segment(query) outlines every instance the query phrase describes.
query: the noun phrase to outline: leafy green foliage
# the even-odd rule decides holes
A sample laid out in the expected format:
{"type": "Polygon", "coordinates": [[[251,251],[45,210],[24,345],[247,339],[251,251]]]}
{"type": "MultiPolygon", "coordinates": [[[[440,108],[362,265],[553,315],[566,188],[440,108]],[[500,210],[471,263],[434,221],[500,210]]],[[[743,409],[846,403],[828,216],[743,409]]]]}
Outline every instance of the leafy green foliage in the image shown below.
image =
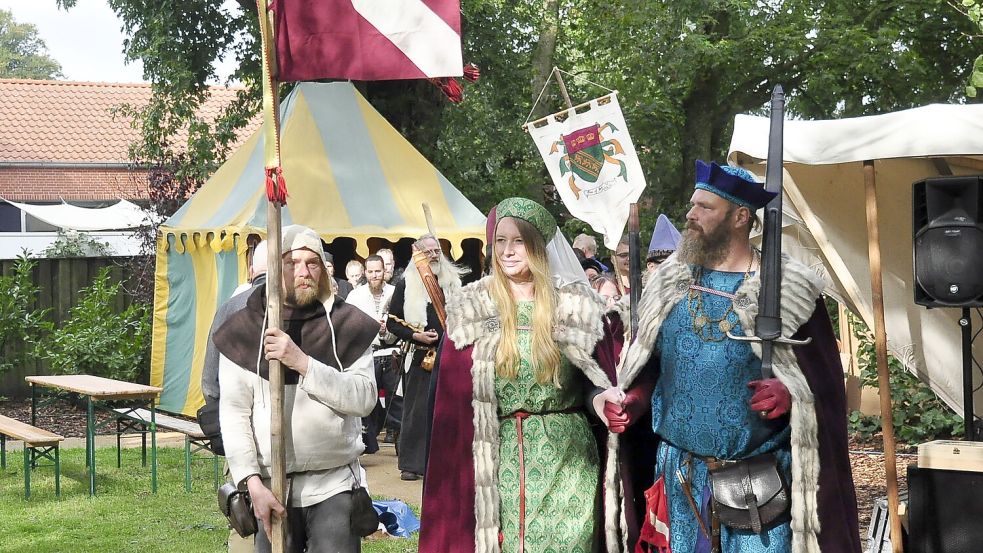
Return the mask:
{"type": "MultiPolygon", "coordinates": [[[[539,108],[533,109],[547,61],[576,75],[565,81],[575,104],[606,92],[589,81],[617,90],[649,185],[641,199],[642,229],[651,229],[660,211],[681,222],[692,187],[695,159],[724,159],[736,113],[762,113],[774,84],[785,86],[790,117],[827,118],[877,114],[928,103],[959,100],[972,66],[967,55],[976,26],[946,0],[918,0],[864,4],[840,1],[794,0],[764,3],[750,0],[680,0],[673,2],[534,0],[471,0],[461,3],[464,59],[482,68],[482,80],[468,88],[463,103],[450,106],[427,82],[382,82],[358,84],[365,96],[482,211],[511,194],[541,199],[553,197],[546,169],[521,125],[531,112],[534,117],[564,108],[555,85],[548,86],[539,108]]],[[[130,37],[125,46],[129,59],[142,59],[155,99],[146,109],[134,110],[144,138],[133,150],[134,160],[152,166],[151,189],[171,190],[152,201],[165,217],[224,160],[232,136],[259,107],[260,85],[255,3],[240,0],[238,8],[224,12],[222,0],[109,0],[130,37]],[[209,122],[196,119],[215,60],[233,55],[240,65],[233,78],[246,87],[223,117],[209,122]],[[179,129],[188,129],[186,143],[175,144],[179,129]]],[[[550,206],[563,225],[567,217],[561,206],[550,206]]],[[[71,7],[76,0],[57,0],[62,7],[71,7]]]]}
{"type": "MultiPolygon", "coordinates": [[[[963,13],[972,23],[975,27],[978,34],[973,37],[978,39],[983,33],[983,4],[978,0],[962,0],[960,3],[952,2],[953,7],[963,13]]],[[[977,89],[983,87],[983,55],[978,55],[974,61],[972,71],[965,90],[965,93],[968,98],[976,98],[977,94],[977,89]]]]}
{"type": "Polygon", "coordinates": [[[852,411],[848,417],[848,429],[851,434],[856,434],[863,438],[868,439],[873,437],[881,431],[880,417],[874,416],[866,416],[859,411],[852,411]]]}
{"type": "MultiPolygon", "coordinates": [[[[912,374],[895,358],[888,355],[890,389],[892,396],[894,433],[898,442],[912,445],[936,439],[958,437],[964,433],[964,420],[945,405],[929,387],[912,374]]],[[[870,330],[857,317],[849,316],[851,327],[859,340],[857,356],[861,370],[859,375],[863,386],[879,387],[874,339],[870,330]]],[[[869,437],[880,430],[880,416],[866,417],[857,412],[850,414],[850,431],[869,437]]]]}
{"type": "Polygon", "coordinates": [[[136,381],[148,360],[150,336],[149,310],[146,304],[133,303],[120,313],[115,307],[122,288],[120,282],[112,282],[108,268],[103,268],[92,284],[80,291],[78,303],[70,310],[70,319],[53,331],[45,346],[46,356],[50,361],[52,372],[58,374],[88,374],[128,381],[136,381]]]}
{"type": "Polygon", "coordinates": [[[51,330],[51,323],[45,319],[49,311],[36,309],[39,288],[34,282],[33,273],[36,263],[22,254],[15,262],[12,274],[0,276],[0,354],[0,376],[6,371],[40,355],[42,348],[44,334],[51,330]]]}
{"type": "MultiPolygon", "coordinates": [[[[158,227],[186,201],[224,161],[238,133],[259,110],[261,97],[258,46],[258,25],[255,3],[244,0],[239,3],[247,9],[225,10],[223,0],[109,0],[109,4],[122,21],[125,34],[124,50],[127,60],[142,60],[145,76],[151,83],[152,97],[147,105],[119,105],[114,114],[132,120],[134,127],[141,130],[142,140],[130,146],[130,155],[132,163],[148,168],[148,193],[151,224],[138,230],[142,255],[132,258],[132,270],[138,275],[136,288],[130,291],[138,301],[152,303],[153,266],[158,227]],[[210,97],[209,83],[216,82],[215,62],[232,57],[240,64],[229,80],[244,85],[234,100],[215,118],[206,117],[201,108],[210,97]]],[[[60,7],[71,10],[76,0],[56,0],[60,7]]]]}
{"type": "Polygon", "coordinates": [[[0,78],[37,79],[55,79],[62,76],[60,64],[48,55],[46,45],[40,37],[36,26],[29,23],[18,23],[14,20],[13,13],[8,10],[0,10],[0,78]]]}
{"type": "Polygon", "coordinates": [[[42,251],[42,256],[49,258],[90,257],[104,257],[112,255],[113,249],[108,243],[97,240],[84,232],[80,232],[59,230],[55,241],[42,251]]]}

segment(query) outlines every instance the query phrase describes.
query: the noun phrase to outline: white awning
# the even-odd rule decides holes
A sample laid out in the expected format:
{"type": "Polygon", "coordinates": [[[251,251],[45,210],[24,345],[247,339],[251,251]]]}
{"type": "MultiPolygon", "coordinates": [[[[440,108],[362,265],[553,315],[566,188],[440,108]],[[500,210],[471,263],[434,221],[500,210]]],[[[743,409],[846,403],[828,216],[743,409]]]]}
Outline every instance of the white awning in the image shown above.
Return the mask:
{"type": "MultiPolygon", "coordinates": [[[[792,256],[820,270],[827,279],[827,291],[863,318],[870,329],[874,327],[873,304],[868,257],[868,238],[863,161],[872,160],[875,176],[888,350],[958,412],[962,413],[963,395],[962,356],[959,308],[928,309],[914,304],[912,183],[923,179],[949,175],[974,175],[983,173],[983,105],[930,105],[881,115],[822,121],[786,120],[784,130],[784,190],[786,194],[783,249],[792,256]]],[[[769,118],[737,115],[727,161],[745,167],[759,175],[765,174],[769,132],[769,118]]],[[[983,359],[983,339],[973,342],[973,355],[983,359]]],[[[975,387],[975,403],[983,402],[983,388],[975,387]]]]}
{"type": "Polygon", "coordinates": [[[87,208],[75,206],[65,203],[54,205],[33,205],[4,200],[15,207],[48,224],[65,229],[85,231],[130,229],[149,225],[148,213],[132,202],[121,200],[116,204],[102,208],[87,208]]]}

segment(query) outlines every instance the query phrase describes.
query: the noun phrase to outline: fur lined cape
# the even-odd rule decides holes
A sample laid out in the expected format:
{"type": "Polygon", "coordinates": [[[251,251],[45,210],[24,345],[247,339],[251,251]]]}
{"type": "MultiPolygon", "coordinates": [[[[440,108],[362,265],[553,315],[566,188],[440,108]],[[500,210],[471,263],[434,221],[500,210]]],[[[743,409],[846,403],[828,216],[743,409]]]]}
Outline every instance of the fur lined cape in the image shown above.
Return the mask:
{"type": "MultiPolygon", "coordinates": [[[[820,528],[817,504],[817,492],[820,472],[818,430],[814,395],[791,346],[776,343],[773,359],[775,376],[789,389],[792,400],[791,418],[792,476],[792,552],[797,553],[819,553],[818,535],[820,528]]],[[[619,375],[619,386],[626,389],[632,384],[655,351],[657,336],[662,325],[674,307],[685,298],[694,279],[691,268],[674,257],[666,261],[648,281],[639,304],[639,327],[637,339],[627,351],[624,364],[619,375]]],[[[784,256],[781,307],[783,336],[791,336],[812,317],[823,286],[821,278],[804,265],[784,256]]],[[[758,312],[758,297],[761,281],[757,273],[749,278],[738,288],[733,304],[746,335],[754,335],[754,319],[758,312]]],[[[607,487],[620,487],[613,473],[606,477],[607,487]]],[[[761,344],[751,343],[753,353],[760,358],[761,344]]],[[[621,518],[622,536],[626,534],[625,520],[621,518]]]]}
{"type": "MultiPolygon", "coordinates": [[[[424,493],[420,551],[447,553],[466,552],[499,553],[499,500],[497,476],[499,460],[499,423],[494,383],[496,350],[501,339],[500,322],[495,305],[488,291],[491,276],[464,287],[447,300],[448,329],[441,357],[430,459],[424,493]]],[[[596,348],[605,337],[604,301],[584,285],[574,284],[559,289],[553,336],[561,352],[596,388],[612,387],[613,366],[606,372],[593,357],[596,348]]],[[[614,459],[609,457],[608,462],[613,467],[614,459]]],[[[609,500],[616,500],[612,490],[609,500]]],[[[618,551],[616,541],[612,545],[618,551]]]]}

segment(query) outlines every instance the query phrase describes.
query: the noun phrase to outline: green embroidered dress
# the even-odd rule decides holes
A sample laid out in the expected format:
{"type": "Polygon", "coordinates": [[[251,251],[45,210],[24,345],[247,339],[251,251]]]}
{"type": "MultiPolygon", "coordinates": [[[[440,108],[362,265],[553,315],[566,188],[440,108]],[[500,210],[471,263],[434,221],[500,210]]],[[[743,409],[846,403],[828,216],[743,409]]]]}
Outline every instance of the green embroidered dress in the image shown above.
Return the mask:
{"type": "Polygon", "coordinates": [[[518,343],[521,361],[516,379],[495,378],[498,413],[501,418],[498,481],[500,496],[500,528],[504,538],[502,553],[520,552],[520,496],[524,494],[525,523],[524,552],[587,553],[593,551],[596,539],[595,522],[599,516],[599,459],[596,442],[583,411],[561,412],[583,406],[584,390],[578,370],[564,358],[560,371],[561,388],[537,383],[531,367],[531,325],[533,302],[518,302],[518,343]],[[521,469],[516,416],[507,416],[517,412],[531,413],[522,420],[524,475],[521,469]],[[524,476],[524,489],[520,489],[520,476],[524,476]]]}

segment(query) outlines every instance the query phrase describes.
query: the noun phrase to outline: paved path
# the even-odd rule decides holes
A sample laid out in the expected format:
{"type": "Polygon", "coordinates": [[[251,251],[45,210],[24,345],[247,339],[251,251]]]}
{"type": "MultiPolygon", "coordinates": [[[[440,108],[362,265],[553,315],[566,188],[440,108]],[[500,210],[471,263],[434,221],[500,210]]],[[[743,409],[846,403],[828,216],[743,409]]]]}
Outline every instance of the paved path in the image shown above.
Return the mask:
{"type": "Polygon", "coordinates": [[[399,478],[400,473],[393,444],[381,443],[379,451],[371,455],[361,455],[360,460],[368,475],[368,488],[372,496],[399,499],[410,505],[420,507],[422,500],[422,480],[412,481],[404,481],[399,478]]]}

